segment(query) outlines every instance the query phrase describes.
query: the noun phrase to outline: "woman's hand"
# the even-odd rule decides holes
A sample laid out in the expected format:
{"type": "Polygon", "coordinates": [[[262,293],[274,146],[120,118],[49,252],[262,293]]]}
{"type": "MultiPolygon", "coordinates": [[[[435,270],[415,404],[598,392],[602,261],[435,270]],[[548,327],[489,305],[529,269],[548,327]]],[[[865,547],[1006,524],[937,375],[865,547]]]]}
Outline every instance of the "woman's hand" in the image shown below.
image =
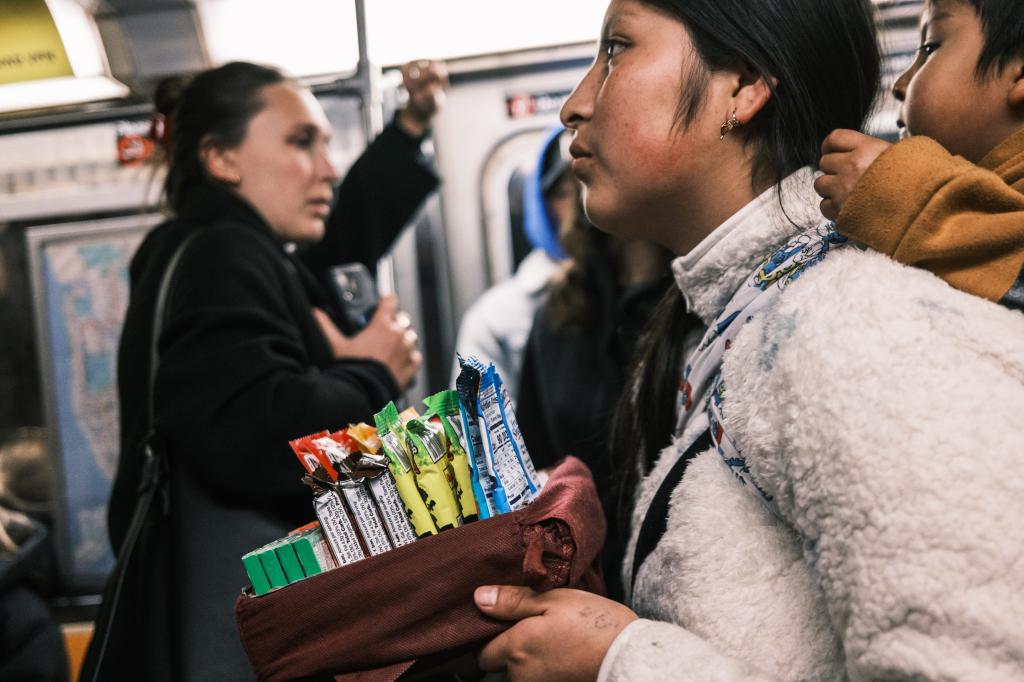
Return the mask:
{"type": "Polygon", "coordinates": [[[312,310],[336,359],[349,358],[368,358],[382,363],[388,368],[400,389],[405,389],[412,381],[422,363],[422,354],[417,350],[418,336],[411,328],[411,322],[407,314],[398,310],[398,302],[394,296],[383,296],[379,302],[376,311],[365,328],[353,337],[347,337],[337,328],[325,312],[317,308],[312,310]]]}
{"type": "Polygon", "coordinates": [[[415,60],[404,65],[401,70],[404,84],[409,96],[408,101],[396,118],[400,126],[413,137],[423,137],[433,118],[442,106],[448,81],[447,71],[443,63],[429,60],[415,60]]]}
{"type": "Polygon", "coordinates": [[[891,145],[886,141],[851,130],[837,129],[827,136],[822,145],[822,156],[819,168],[825,173],[814,181],[814,190],[824,199],[820,204],[821,213],[830,220],[836,220],[845,204],[861,177],[877,158],[891,145]]]}
{"type": "Polygon", "coordinates": [[[637,616],[627,606],[593,594],[573,589],[556,589],[542,594],[525,587],[505,586],[478,587],[474,595],[477,607],[486,615],[499,620],[515,620],[519,622],[487,644],[480,654],[479,663],[484,672],[506,671],[512,681],[585,681],[596,680],[604,657],[616,637],[637,616]]]}

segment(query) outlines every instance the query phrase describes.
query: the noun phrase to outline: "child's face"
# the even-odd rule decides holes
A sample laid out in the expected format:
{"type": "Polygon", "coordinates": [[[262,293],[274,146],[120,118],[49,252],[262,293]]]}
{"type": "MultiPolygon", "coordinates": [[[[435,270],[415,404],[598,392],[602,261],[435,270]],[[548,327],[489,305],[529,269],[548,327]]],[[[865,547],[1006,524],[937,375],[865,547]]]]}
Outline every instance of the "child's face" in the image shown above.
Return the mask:
{"type": "Polygon", "coordinates": [[[901,103],[900,124],[910,135],[923,135],[933,138],[954,154],[958,154],[975,163],[1019,126],[1008,103],[1007,69],[992,72],[980,80],[976,77],[976,66],[984,44],[983,26],[973,7],[958,0],[929,0],[921,16],[921,45],[916,60],[894,85],[894,94],[901,103]]]}
{"type": "Polygon", "coordinates": [[[679,121],[681,91],[697,57],[686,29],[678,20],[637,0],[612,0],[605,15],[600,52],[594,64],[562,108],[561,121],[575,132],[571,147],[573,172],[583,185],[583,201],[588,218],[598,227],[623,236],[643,238],[674,247],[680,223],[680,208],[691,207],[695,185],[706,182],[705,169],[722,149],[717,130],[728,114],[723,103],[718,112],[713,104],[714,74],[705,104],[689,127],[679,121]]]}

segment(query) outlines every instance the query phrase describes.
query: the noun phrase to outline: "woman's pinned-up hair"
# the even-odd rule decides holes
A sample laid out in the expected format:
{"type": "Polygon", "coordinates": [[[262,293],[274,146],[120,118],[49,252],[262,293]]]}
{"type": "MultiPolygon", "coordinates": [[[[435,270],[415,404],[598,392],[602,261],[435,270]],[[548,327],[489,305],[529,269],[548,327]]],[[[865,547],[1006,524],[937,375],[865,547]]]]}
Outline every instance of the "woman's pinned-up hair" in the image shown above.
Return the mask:
{"type": "Polygon", "coordinates": [[[161,105],[173,118],[173,138],[165,187],[168,204],[173,211],[179,211],[186,190],[207,181],[208,175],[200,157],[202,146],[212,143],[225,148],[234,148],[244,141],[250,121],[265,106],[258,92],[267,86],[290,80],[276,69],[245,62],[232,62],[196,75],[181,92],[177,104],[165,102],[161,105]]]}
{"type": "MultiPolygon", "coordinates": [[[[755,188],[776,185],[799,168],[817,164],[823,139],[835,128],[860,129],[873,108],[880,85],[881,61],[870,0],[640,0],[679,20],[688,31],[702,63],[694,68],[680,102],[680,122],[686,126],[700,111],[711,73],[740,63],[764,78],[771,88],[772,98],[742,130],[746,140],[754,149],[752,175],[755,188]]],[[[682,368],[683,339],[688,328],[699,322],[688,315],[680,292],[673,286],[665,295],[639,345],[635,368],[619,407],[612,442],[613,456],[622,472],[622,501],[629,502],[641,471],[648,470],[657,454],[670,442],[675,422],[675,399],[682,368]]],[[[632,504],[621,504],[620,509],[627,518],[632,504]]]]}

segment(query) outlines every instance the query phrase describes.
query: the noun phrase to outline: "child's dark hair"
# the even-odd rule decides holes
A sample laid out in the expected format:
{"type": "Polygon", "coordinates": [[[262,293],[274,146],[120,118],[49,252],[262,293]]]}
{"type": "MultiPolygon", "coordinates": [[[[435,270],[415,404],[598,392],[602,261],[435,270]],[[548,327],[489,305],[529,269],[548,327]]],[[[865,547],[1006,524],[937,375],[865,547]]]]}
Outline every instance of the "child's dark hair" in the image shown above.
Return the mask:
{"type": "Polygon", "coordinates": [[[263,87],[289,81],[279,70],[246,62],[233,62],[196,75],[181,92],[177,103],[162,102],[162,107],[174,116],[174,128],[169,170],[165,182],[165,190],[168,204],[172,210],[179,211],[185,193],[191,188],[209,180],[200,157],[201,148],[210,142],[229,149],[244,142],[250,120],[265,106],[259,92],[263,87]]]}
{"type": "MultiPolygon", "coordinates": [[[[771,101],[741,130],[754,151],[753,176],[755,187],[776,184],[800,167],[817,164],[823,139],[835,128],[859,129],[871,111],[878,91],[881,65],[870,0],[642,0],[680,21],[687,30],[706,70],[697,68],[684,88],[679,117],[686,123],[701,109],[709,73],[742,62],[773,85],[771,101]]],[[[628,513],[638,474],[649,469],[657,453],[669,443],[675,423],[675,399],[682,368],[683,338],[697,321],[688,315],[680,292],[673,286],[662,300],[640,345],[633,375],[628,382],[617,414],[612,446],[619,462],[623,464],[621,512],[628,513]]]]}
{"type": "MultiPolygon", "coordinates": [[[[1018,0],[954,0],[971,6],[981,21],[984,38],[984,45],[977,66],[977,74],[979,78],[983,77],[994,69],[1002,69],[1012,58],[1024,56],[1024,12],[1018,0]]],[[[936,0],[930,0],[934,6],[936,0]]]]}

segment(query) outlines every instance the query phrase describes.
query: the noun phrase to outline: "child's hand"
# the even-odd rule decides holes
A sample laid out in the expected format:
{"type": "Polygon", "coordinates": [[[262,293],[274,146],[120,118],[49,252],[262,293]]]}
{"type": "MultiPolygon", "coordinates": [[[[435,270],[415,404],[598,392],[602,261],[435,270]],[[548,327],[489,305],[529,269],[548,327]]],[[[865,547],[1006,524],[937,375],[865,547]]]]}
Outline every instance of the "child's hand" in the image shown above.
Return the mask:
{"type": "Polygon", "coordinates": [[[814,181],[814,189],[824,199],[820,204],[821,213],[828,219],[835,220],[863,174],[874,161],[891,145],[887,142],[852,130],[838,129],[827,136],[822,145],[822,156],[819,168],[825,173],[814,181]]]}

